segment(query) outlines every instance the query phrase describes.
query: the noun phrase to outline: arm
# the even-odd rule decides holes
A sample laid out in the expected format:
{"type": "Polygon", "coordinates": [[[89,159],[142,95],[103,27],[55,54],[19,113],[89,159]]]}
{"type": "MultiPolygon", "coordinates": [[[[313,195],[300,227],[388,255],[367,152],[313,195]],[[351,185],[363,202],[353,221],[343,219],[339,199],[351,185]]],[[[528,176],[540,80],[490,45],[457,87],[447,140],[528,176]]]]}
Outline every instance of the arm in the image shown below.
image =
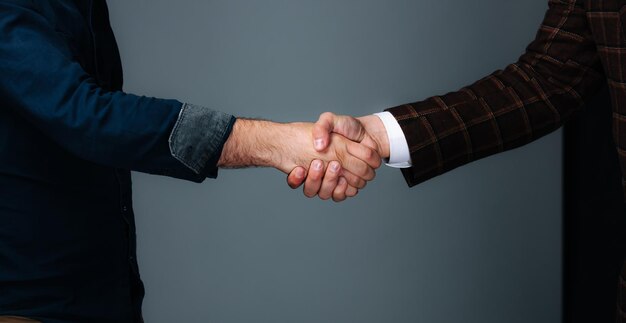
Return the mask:
{"type": "MultiPolygon", "coordinates": [[[[374,150],[364,145],[359,144],[335,134],[331,135],[332,143],[322,152],[316,151],[311,144],[313,123],[296,123],[282,124],[268,121],[244,119],[237,119],[232,132],[225,144],[220,158],[218,162],[218,167],[231,168],[236,168],[253,166],[272,167],[287,173],[299,166],[308,166],[313,160],[317,160],[313,168],[320,170],[330,164],[338,166],[338,163],[330,163],[337,160],[345,170],[355,175],[357,179],[369,181],[373,179],[375,175],[374,168],[380,167],[380,158],[374,150]]],[[[339,167],[328,167],[335,173],[339,173],[339,167]]],[[[365,184],[352,181],[351,185],[360,186],[365,184]]]]}
{"type": "Polygon", "coordinates": [[[69,46],[44,17],[37,12],[35,4],[23,5],[0,2],[0,33],[9,36],[0,43],[0,95],[4,108],[22,117],[58,145],[77,157],[102,165],[176,177],[200,182],[208,176],[216,177],[218,167],[271,166],[285,171],[297,166],[308,166],[312,158],[341,160],[346,170],[358,174],[353,176],[353,185],[363,187],[366,179],[373,179],[374,171],[368,164],[354,158],[351,153],[376,162],[374,150],[338,139],[333,151],[325,155],[304,148],[311,146],[311,125],[303,124],[284,125],[262,121],[240,120],[235,123],[235,117],[202,107],[169,100],[143,97],[112,90],[99,86],[94,78],[86,72],[75,58],[69,46]]]}
{"type": "Polygon", "coordinates": [[[517,62],[459,91],[426,100],[389,109],[396,118],[403,130],[410,148],[413,167],[402,171],[408,184],[412,186],[467,163],[496,153],[515,148],[535,140],[557,129],[575,112],[583,107],[585,101],[598,91],[603,81],[602,68],[587,21],[582,2],[550,1],[548,11],[535,39],[517,62]]]}
{"type": "MultiPolygon", "coordinates": [[[[515,148],[539,138],[559,128],[572,114],[583,106],[585,101],[601,87],[603,78],[602,69],[587,22],[582,2],[553,1],[549,1],[549,9],[535,39],[516,63],[510,65],[504,70],[498,71],[459,91],[388,109],[395,117],[403,131],[410,149],[412,167],[402,170],[409,186],[416,185],[433,177],[470,162],[499,152],[515,148]]],[[[359,122],[358,126],[373,132],[380,131],[380,127],[359,122]]],[[[326,134],[332,129],[326,126],[326,134]]]]}
{"type": "Polygon", "coordinates": [[[215,177],[217,170],[215,166],[223,144],[235,119],[228,115],[197,106],[185,105],[178,101],[143,97],[103,88],[85,71],[75,57],[68,43],[55,30],[48,20],[36,11],[36,3],[19,5],[0,1],[0,33],[7,37],[0,42],[0,97],[2,101],[2,109],[7,109],[26,120],[46,137],[75,156],[102,165],[176,177],[200,182],[208,176],[215,177]],[[197,134],[191,135],[189,129],[197,126],[197,134]],[[204,156],[198,156],[198,151],[202,151],[204,156]]]}

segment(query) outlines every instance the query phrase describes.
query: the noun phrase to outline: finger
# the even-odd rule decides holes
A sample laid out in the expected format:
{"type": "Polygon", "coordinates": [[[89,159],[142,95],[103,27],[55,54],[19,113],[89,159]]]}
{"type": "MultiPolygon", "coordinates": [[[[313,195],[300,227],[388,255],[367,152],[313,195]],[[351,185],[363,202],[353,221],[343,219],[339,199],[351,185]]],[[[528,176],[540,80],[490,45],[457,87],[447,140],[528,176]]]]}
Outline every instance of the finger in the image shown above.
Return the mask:
{"type": "Polygon", "coordinates": [[[338,184],[333,192],[333,201],[337,202],[341,202],[345,200],[347,198],[346,194],[346,190],[348,187],[348,183],[345,177],[340,177],[338,183],[338,184]]]}
{"type": "Polygon", "coordinates": [[[328,112],[326,112],[322,114],[321,113],[320,117],[313,127],[314,148],[318,151],[322,151],[327,148],[330,142],[330,135],[334,129],[334,122],[335,114],[328,112]]]}
{"type": "Polygon", "coordinates": [[[344,177],[349,185],[354,187],[358,189],[362,189],[366,186],[367,182],[363,179],[344,169],[343,169],[340,176],[344,177]]]}
{"type": "Polygon", "coordinates": [[[295,167],[290,173],[287,178],[287,182],[289,186],[293,189],[295,189],[301,186],[304,182],[306,178],[306,170],[302,167],[295,167]]]}
{"type": "Polygon", "coordinates": [[[349,197],[353,197],[357,195],[358,193],[358,189],[354,188],[356,187],[348,186],[348,188],[346,190],[346,196],[349,197]]]}
{"type": "Polygon", "coordinates": [[[324,163],[320,160],[313,160],[310,166],[306,180],[304,186],[304,195],[310,198],[314,197],[317,195],[321,185],[324,172],[324,163]]]}
{"type": "Polygon", "coordinates": [[[327,200],[331,198],[336,187],[338,183],[339,176],[341,168],[340,164],[336,161],[331,161],[328,166],[319,191],[318,194],[319,198],[323,200],[327,200]]]}
{"type": "Polygon", "coordinates": [[[347,142],[347,149],[348,153],[357,158],[367,163],[371,167],[375,169],[379,168],[381,166],[382,160],[378,153],[371,148],[359,143],[353,142],[347,142]]]}
{"type": "Polygon", "coordinates": [[[373,168],[360,159],[357,158],[349,154],[340,158],[342,165],[344,169],[361,178],[367,181],[373,180],[375,176],[375,172],[373,168]]]}

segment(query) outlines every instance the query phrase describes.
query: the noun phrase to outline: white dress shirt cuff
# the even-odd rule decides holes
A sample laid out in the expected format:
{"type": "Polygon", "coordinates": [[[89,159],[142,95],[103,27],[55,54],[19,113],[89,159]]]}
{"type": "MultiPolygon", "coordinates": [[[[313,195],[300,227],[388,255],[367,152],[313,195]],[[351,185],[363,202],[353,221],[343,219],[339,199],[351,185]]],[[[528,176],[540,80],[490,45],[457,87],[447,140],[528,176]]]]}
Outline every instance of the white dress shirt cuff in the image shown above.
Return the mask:
{"type": "Polygon", "coordinates": [[[412,166],[412,163],[408,145],[405,135],[395,117],[390,112],[385,111],[373,114],[380,118],[387,132],[389,141],[390,155],[389,160],[385,160],[385,165],[395,168],[408,168],[412,166]]]}

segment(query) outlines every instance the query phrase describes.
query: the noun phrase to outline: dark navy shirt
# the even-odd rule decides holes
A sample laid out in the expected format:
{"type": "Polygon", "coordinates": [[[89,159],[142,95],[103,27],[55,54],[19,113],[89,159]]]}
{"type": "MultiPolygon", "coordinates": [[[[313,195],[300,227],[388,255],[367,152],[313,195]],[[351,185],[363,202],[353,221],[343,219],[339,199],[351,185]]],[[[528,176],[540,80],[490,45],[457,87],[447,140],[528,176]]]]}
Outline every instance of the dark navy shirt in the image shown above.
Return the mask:
{"type": "Polygon", "coordinates": [[[141,320],[141,303],[144,292],[136,260],[135,231],[131,194],[131,170],[169,176],[198,182],[217,175],[216,163],[234,122],[233,116],[177,101],[136,96],[122,92],[122,72],[118,50],[109,24],[106,3],[102,0],[0,0],[0,315],[26,316],[46,322],[137,322],[141,320]]]}

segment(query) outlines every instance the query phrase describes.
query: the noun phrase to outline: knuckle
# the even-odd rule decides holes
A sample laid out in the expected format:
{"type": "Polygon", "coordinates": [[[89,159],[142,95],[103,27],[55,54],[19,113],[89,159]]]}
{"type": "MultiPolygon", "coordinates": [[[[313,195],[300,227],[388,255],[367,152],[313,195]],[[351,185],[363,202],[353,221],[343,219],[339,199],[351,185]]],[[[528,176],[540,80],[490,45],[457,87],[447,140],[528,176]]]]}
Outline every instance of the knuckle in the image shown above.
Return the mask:
{"type": "Polygon", "coordinates": [[[336,202],[341,202],[345,200],[346,199],[345,195],[344,197],[333,197],[333,201],[336,202]]]}
{"type": "Polygon", "coordinates": [[[320,119],[332,119],[334,116],[335,115],[331,112],[325,112],[320,115],[320,119]]]}
{"type": "Polygon", "coordinates": [[[337,162],[331,162],[326,172],[325,178],[325,182],[327,180],[332,180],[336,179],[339,175],[339,167],[337,162]]]}
{"type": "Polygon", "coordinates": [[[374,179],[375,174],[374,170],[368,167],[365,170],[363,175],[362,178],[367,181],[370,181],[374,179]]]}
{"type": "Polygon", "coordinates": [[[309,180],[312,181],[317,182],[321,180],[323,176],[322,172],[318,171],[313,171],[309,176],[309,180]]]}
{"type": "Polygon", "coordinates": [[[309,188],[305,188],[303,192],[306,197],[308,198],[312,198],[316,196],[318,194],[309,188]]]}
{"type": "Polygon", "coordinates": [[[360,184],[362,180],[359,178],[351,178],[348,182],[350,186],[355,187],[357,187],[361,185],[362,184],[360,184]]]}
{"type": "Polygon", "coordinates": [[[323,180],[324,184],[328,186],[335,186],[338,178],[338,174],[334,173],[330,173],[325,176],[323,180]]]}
{"type": "Polygon", "coordinates": [[[346,159],[346,155],[342,149],[336,149],[335,152],[335,156],[337,156],[337,159],[343,163],[345,164],[349,164],[349,160],[350,161],[347,157],[346,159]]]}
{"type": "Polygon", "coordinates": [[[370,161],[374,159],[375,157],[374,151],[373,150],[369,148],[365,148],[364,154],[366,159],[370,161]]]}
{"type": "Polygon", "coordinates": [[[364,188],[367,182],[367,181],[363,179],[359,179],[357,183],[358,185],[355,186],[355,189],[359,189],[364,188]]]}
{"type": "Polygon", "coordinates": [[[370,168],[365,166],[362,166],[359,171],[359,176],[364,179],[367,180],[369,180],[370,172],[370,168]]]}
{"type": "Polygon", "coordinates": [[[375,168],[380,168],[382,165],[382,160],[380,158],[376,157],[374,163],[375,168]]]}
{"type": "Polygon", "coordinates": [[[379,157],[377,153],[370,149],[371,155],[369,158],[369,163],[372,167],[377,169],[378,168],[381,166],[382,162],[381,158],[379,157]]]}

